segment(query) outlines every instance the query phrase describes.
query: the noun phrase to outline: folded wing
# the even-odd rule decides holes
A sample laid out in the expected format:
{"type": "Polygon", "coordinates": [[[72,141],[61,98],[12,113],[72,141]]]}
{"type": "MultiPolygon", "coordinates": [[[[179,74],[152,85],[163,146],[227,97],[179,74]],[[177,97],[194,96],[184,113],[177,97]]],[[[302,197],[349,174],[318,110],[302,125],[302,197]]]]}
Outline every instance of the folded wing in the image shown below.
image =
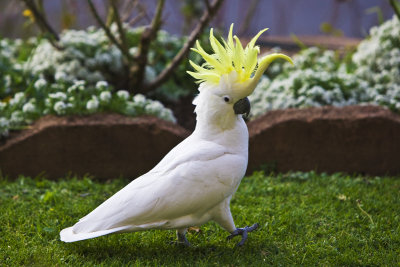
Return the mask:
{"type": "Polygon", "coordinates": [[[180,217],[192,214],[202,214],[232,194],[237,186],[235,182],[239,176],[243,176],[247,163],[247,158],[229,153],[224,147],[208,141],[202,141],[190,142],[190,137],[172,150],[165,157],[155,168],[130,183],[82,219],[69,230],[69,235],[81,235],[87,238],[95,237],[97,232],[107,234],[113,232],[142,230],[150,228],[166,228],[168,223],[180,217]]]}

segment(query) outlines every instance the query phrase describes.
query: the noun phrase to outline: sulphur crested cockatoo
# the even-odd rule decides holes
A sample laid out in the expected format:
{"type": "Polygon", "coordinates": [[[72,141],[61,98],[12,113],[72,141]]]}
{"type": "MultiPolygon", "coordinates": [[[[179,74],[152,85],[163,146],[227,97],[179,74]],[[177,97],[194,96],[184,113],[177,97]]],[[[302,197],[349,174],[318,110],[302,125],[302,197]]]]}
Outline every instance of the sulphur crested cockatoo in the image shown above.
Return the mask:
{"type": "Polygon", "coordinates": [[[218,41],[210,30],[210,41],[214,54],[207,54],[197,41],[194,51],[201,55],[206,62],[201,67],[190,61],[196,72],[187,72],[200,82],[199,94],[194,100],[197,123],[193,133],[168,153],[152,170],[136,179],[107,200],[86,216],[82,218],[73,226],[60,231],[60,240],[70,242],[93,238],[113,233],[130,232],[152,229],[176,229],[179,242],[190,245],[185,236],[188,227],[201,225],[211,220],[216,222],[231,234],[229,238],[239,235],[243,236],[238,245],[243,245],[247,237],[247,233],[258,227],[257,223],[250,227],[236,228],[230,210],[230,201],[246,171],[248,160],[248,131],[242,114],[249,114],[250,104],[247,98],[253,91],[266,68],[274,59],[281,58],[291,62],[290,58],[282,54],[270,54],[258,61],[259,47],[254,45],[258,38],[266,29],[261,31],[243,48],[241,42],[236,36],[232,37],[232,24],[227,40],[218,41]]]}

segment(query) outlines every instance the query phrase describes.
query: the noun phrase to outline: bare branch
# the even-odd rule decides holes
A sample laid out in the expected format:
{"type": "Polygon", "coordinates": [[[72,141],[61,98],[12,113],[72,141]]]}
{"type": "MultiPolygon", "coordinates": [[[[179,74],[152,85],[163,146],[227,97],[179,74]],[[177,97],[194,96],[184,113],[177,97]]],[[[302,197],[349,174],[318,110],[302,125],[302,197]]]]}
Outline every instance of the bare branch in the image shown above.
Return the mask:
{"type": "Polygon", "coordinates": [[[43,14],[39,11],[39,7],[36,4],[34,0],[22,0],[26,5],[28,9],[32,12],[34,17],[37,22],[37,24],[42,32],[50,34],[50,36],[49,40],[53,47],[54,47],[59,50],[63,48],[57,43],[60,39],[57,33],[51,26],[46,19],[44,14],[43,14]]]}
{"type": "Polygon", "coordinates": [[[98,23],[112,43],[118,47],[128,62],[128,66],[130,62],[134,61],[134,60],[131,54],[130,56],[129,50],[124,48],[121,44],[111,32],[111,31],[107,25],[103,22],[92,1],[93,0],[87,0],[88,4],[90,8],[91,12],[98,23]]]}
{"type": "Polygon", "coordinates": [[[393,0],[389,0],[389,2],[391,6],[392,7],[394,12],[400,21],[400,5],[397,1],[393,0]]]}
{"type": "Polygon", "coordinates": [[[211,13],[212,11],[211,12],[211,7],[209,1],[208,0],[204,0],[205,4],[206,7],[208,12],[211,13]]]}
{"type": "Polygon", "coordinates": [[[138,0],[134,0],[130,1],[126,1],[122,8],[123,12],[121,15],[122,19],[120,20],[125,21],[127,21],[128,25],[131,26],[132,26],[142,19],[146,14],[145,9],[146,8],[142,7],[138,0]],[[138,8],[138,14],[132,18],[130,18],[132,15],[134,9],[138,8]]]}
{"type": "Polygon", "coordinates": [[[145,15],[145,13],[144,12],[140,12],[138,15],[133,18],[128,22],[129,26],[132,26],[142,19],[145,15]]]}
{"type": "Polygon", "coordinates": [[[122,8],[123,12],[121,18],[122,16],[122,21],[127,21],[132,14],[132,12],[136,7],[138,4],[138,0],[133,0],[131,1],[125,1],[122,8]]]}
{"type": "Polygon", "coordinates": [[[108,2],[107,13],[106,17],[105,24],[107,27],[110,27],[113,22],[114,18],[114,10],[111,6],[111,4],[109,0],[108,2]]]}
{"type": "Polygon", "coordinates": [[[148,55],[149,49],[151,42],[156,36],[159,29],[161,25],[161,20],[162,12],[165,0],[158,0],[156,11],[152,21],[151,25],[146,27],[142,33],[140,42],[138,48],[138,53],[136,58],[137,64],[133,70],[134,77],[133,88],[140,89],[143,83],[145,73],[145,69],[148,61],[148,55]]]}
{"type": "Polygon", "coordinates": [[[114,19],[117,24],[117,26],[120,38],[121,44],[121,45],[125,51],[127,51],[129,54],[128,45],[126,39],[125,31],[124,31],[122,23],[116,2],[117,1],[111,0],[110,0],[111,6],[113,10],[114,19]]]}
{"type": "Polygon", "coordinates": [[[138,3],[137,8],[139,11],[144,13],[144,16],[149,23],[152,21],[149,15],[148,14],[146,7],[142,6],[144,5],[139,4],[138,3]]]}
{"type": "Polygon", "coordinates": [[[214,0],[210,5],[210,12],[206,9],[203,14],[200,20],[194,29],[191,33],[187,41],[178,53],[172,60],[168,66],[158,75],[154,81],[144,86],[143,90],[146,92],[150,91],[158,87],[168,79],[172,74],[175,69],[187,55],[190,49],[198,38],[204,29],[211,19],[215,14],[221,5],[224,0],[214,0]]]}

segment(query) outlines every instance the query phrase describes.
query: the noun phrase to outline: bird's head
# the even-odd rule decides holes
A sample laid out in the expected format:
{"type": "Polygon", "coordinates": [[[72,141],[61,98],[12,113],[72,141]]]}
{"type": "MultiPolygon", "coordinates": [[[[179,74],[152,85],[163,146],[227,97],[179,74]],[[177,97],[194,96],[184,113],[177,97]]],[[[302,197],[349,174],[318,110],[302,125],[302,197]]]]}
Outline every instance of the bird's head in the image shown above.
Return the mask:
{"type": "Polygon", "coordinates": [[[232,23],[227,40],[222,39],[222,44],[213,34],[213,29],[210,30],[210,43],[214,53],[210,54],[206,53],[197,40],[196,47],[191,49],[201,55],[205,62],[201,67],[190,60],[190,63],[195,70],[194,72],[188,71],[190,75],[197,79],[200,84],[199,89],[200,93],[193,102],[196,106],[197,117],[208,121],[207,123],[217,124],[221,129],[228,129],[233,127],[236,120],[241,117],[241,114],[248,114],[250,111],[250,103],[247,98],[254,90],[258,82],[270,63],[277,58],[285,59],[293,64],[291,58],[285,55],[276,53],[268,55],[258,60],[259,47],[255,45],[257,39],[266,29],[262,30],[243,48],[242,44],[237,36],[232,36],[233,25],[232,23]]]}

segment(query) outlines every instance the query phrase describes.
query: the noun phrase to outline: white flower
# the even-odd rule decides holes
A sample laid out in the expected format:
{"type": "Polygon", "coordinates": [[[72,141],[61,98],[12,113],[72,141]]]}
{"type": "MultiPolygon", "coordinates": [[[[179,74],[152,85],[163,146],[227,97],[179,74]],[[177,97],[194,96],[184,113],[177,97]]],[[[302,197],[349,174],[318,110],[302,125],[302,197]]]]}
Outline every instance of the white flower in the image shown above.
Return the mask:
{"type": "Polygon", "coordinates": [[[19,93],[16,93],[12,99],[10,100],[9,104],[12,106],[19,104],[25,97],[25,94],[21,92],[17,92],[19,93]]]}
{"type": "Polygon", "coordinates": [[[47,81],[45,79],[41,78],[39,79],[34,83],[34,87],[38,90],[40,90],[46,86],[47,85],[47,81]]]}
{"type": "Polygon", "coordinates": [[[15,111],[11,114],[10,121],[11,124],[18,124],[22,122],[23,120],[23,115],[21,111],[17,110],[18,111],[15,111]]]}
{"type": "Polygon", "coordinates": [[[173,115],[172,111],[169,109],[164,109],[162,110],[160,115],[162,119],[173,122],[174,123],[176,123],[176,119],[173,115]]]}
{"type": "Polygon", "coordinates": [[[12,82],[11,76],[10,75],[6,75],[4,79],[5,85],[5,87],[10,87],[12,82]]]}
{"type": "Polygon", "coordinates": [[[24,113],[30,113],[35,112],[35,108],[36,109],[34,104],[30,102],[29,102],[25,104],[24,105],[22,109],[24,113]]]}
{"type": "Polygon", "coordinates": [[[159,114],[164,107],[159,101],[151,101],[145,108],[146,112],[150,113],[151,114],[159,114]]]}
{"type": "Polygon", "coordinates": [[[133,101],[139,104],[143,104],[146,103],[146,97],[144,95],[140,94],[135,94],[137,95],[133,96],[133,101]]]}
{"type": "Polygon", "coordinates": [[[105,53],[100,53],[96,55],[95,58],[100,64],[106,65],[111,63],[112,62],[112,58],[109,54],[105,53]]]}
{"type": "Polygon", "coordinates": [[[14,69],[17,70],[22,70],[22,68],[23,68],[21,64],[17,63],[14,64],[14,69]]]}
{"type": "Polygon", "coordinates": [[[50,98],[46,98],[45,101],[45,106],[50,108],[52,105],[52,100],[50,98]]]}
{"type": "Polygon", "coordinates": [[[128,100],[129,96],[129,92],[125,90],[120,90],[117,92],[117,96],[122,99],[127,100],[128,100]]]}
{"type": "Polygon", "coordinates": [[[65,99],[66,101],[67,97],[65,93],[61,92],[55,92],[57,93],[52,93],[48,95],[49,97],[50,98],[64,101],[65,99]]]}
{"type": "Polygon", "coordinates": [[[57,101],[54,105],[53,110],[54,108],[54,110],[58,115],[62,115],[65,114],[66,108],[67,108],[66,104],[62,101],[57,101]]]}
{"type": "Polygon", "coordinates": [[[138,48],[136,47],[131,47],[129,50],[129,54],[134,55],[136,55],[138,50],[138,48]]]}
{"type": "Polygon", "coordinates": [[[96,89],[101,90],[103,90],[108,87],[108,85],[107,81],[98,81],[96,84],[96,89]]]}
{"type": "Polygon", "coordinates": [[[156,76],[157,75],[155,70],[153,70],[155,69],[149,66],[146,66],[145,71],[145,81],[147,82],[151,82],[149,81],[155,80],[156,76]]]}
{"type": "Polygon", "coordinates": [[[88,101],[86,105],[87,110],[92,111],[90,112],[96,111],[99,105],[99,102],[96,97],[94,97],[88,101]]]}
{"type": "Polygon", "coordinates": [[[8,134],[8,129],[10,125],[10,123],[8,119],[4,117],[0,117],[0,136],[3,135],[3,136],[7,136],[8,134]]]}
{"type": "Polygon", "coordinates": [[[74,86],[76,86],[79,90],[83,91],[85,88],[85,84],[87,83],[83,80],[75,80],[74,82],[74,86]]]}
{"type": "Polygon", "coordinates": [[[6,103],[0,101],[0,112],[1,110],[2,112],[3,108],[4,110],[7,105],[6,103]]]}
{"type": "Polygon", "coordinates": [[[76,92],[77,87],[74,85],[70,86],[67,90],[68,94],[72,94],[75,90],[76,92]]]}
{"type": "Polygon", "coordinates": [[[100,97],[99,95],[101,101],[104,102],[108,103],[111,99],[111,97],[112,97],[110,92],[108,91],[103,91],[102,93],[101,91],[100,97]]]}
{"type": "Polygon", "coordinates": [[[59,71],[55,73],[54,77],[56,81],[67,81],[68,79],[67,74],[64,72],[59,71]]]}
{"type": "Polygon", "coordinates": [[[7,128],[9,125],[9,121],[4,117],[0,117],[0,128],[7,128]]]}

